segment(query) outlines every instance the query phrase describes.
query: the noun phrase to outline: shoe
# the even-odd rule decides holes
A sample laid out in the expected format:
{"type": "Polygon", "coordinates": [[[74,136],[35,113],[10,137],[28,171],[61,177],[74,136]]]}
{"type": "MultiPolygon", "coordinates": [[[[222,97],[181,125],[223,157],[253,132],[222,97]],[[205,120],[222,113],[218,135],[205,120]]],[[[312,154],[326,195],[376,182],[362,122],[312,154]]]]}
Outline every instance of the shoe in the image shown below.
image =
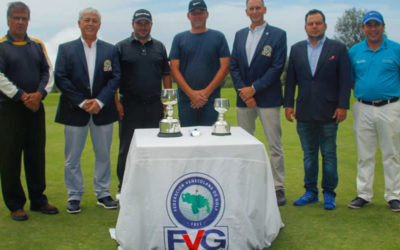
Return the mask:
{"type": "Polygon", "coordinates": [[[328,210],[332,210],[336,209],[335,198],[334,196],[326,192],[324,192],[324,209],[328,210]]]}
{"type": "Polygon", "coordinates": [[[311,203],[315,203],[318,202],[318,195],[312,192],[308,191],[306,191],[300,198],[293,203],[293,205],[298,206],[303,206],[311,203]]]}
{"type": "Polygon", "coordinates": [[[276,193],[277,202],[278,206],[282,206],[286,204],[286,200],[284,190],[277,190],[276,193]]]}
{"type": "Polygon", "coordinates": [[[100,199],[98,199],[97,204],[102,206],[107,209],[114,209],[118,208],[118,206],[117,202],[113,200],[111,196],[108,196],[100,199]]]}
{"type": "Polygon", "coordinates": [[[347,206],[350,208],[351,208],[355,209],[360,208],[366,205],[369,205],[370,203],[369,201],[365,200],[364,199],[360,197],[356,197],[355,199],[351,201],[351,203],[347,206]]]}
{"type": "Polygon", "coordinates": [[[81,211],[80,204],[80,200],[69,200],[68,203],[67,207],[67,211],[68,213],[73,214],[80,213],[81,211]]]}
{"type": "Polygon", "coordinates": [[[11,216],[13,220],[20,221],[24,221],[28,219],[28,215],[26,213],[23,209],[18,209],[16,210],[11,212],[11,216]]]}
{"type": "Polygon", "coordinates": [[[388,203],[388,204],[393,212],[400,212],[400,200],[390,200],[388,203]]]}
{"type": "Polygon", "coordinates": [[[50,215],[57,214],[59,213],[58,209],[54,206],[47,203],[46,204],[39,207],[31,207],[30,209],[31,211],[35,211],[50,215]]]}
{"type": "Polygon", "coordinates": [[[121,194],[120,192],[117,192],[116,197],[116,201],[119,202],[121,194]]]}

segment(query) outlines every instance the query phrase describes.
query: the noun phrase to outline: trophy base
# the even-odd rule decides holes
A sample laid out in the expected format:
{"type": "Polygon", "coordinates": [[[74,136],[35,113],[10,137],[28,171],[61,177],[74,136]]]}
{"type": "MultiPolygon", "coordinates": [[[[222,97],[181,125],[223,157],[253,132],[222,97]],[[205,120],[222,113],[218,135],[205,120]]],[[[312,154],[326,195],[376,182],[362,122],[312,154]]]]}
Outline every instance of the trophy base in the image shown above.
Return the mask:
{"type": "Polygon", "coordinates": [[[160,137],[164,138],[173,137],[181,137],[182,135],[182,133],[180,132],[171,133],[159,132],[157,136],[160,137]]]}
{"type": "Polygon", "coordinates": [[[230,131],[229,133],[220,133],[212,132],[212,135],[219,136],[226,136],[231,135],[230,131]]]}

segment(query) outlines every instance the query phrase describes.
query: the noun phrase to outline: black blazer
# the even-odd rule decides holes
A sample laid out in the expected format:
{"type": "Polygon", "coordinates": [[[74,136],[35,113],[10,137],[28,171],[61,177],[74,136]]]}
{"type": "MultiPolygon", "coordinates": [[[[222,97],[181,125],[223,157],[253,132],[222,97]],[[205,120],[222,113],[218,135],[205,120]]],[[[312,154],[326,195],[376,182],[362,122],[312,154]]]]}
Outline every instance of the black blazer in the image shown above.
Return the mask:
{"type": "Polygon", "coordinates": [[[315,74],[312,76],[307,53],[307,42],[303,41],[299,42],[292,46],[289,58],[289,62],[286,81],[284,99],[284,107],[290,107],[294,108],[294,97],[297,84],[298,88],[298,94],[296,102],[296,119],[299,121],[335,121],[332,117],[337,108],[341,108],[348,109],[351,89],[351,81],[350,64],[348,52],[344,44],[327,38],[323,46],[318,62],[315,74]]]}
{"type": "Polygon", "coordinates": [[[78,106],[86,99],[96,98],[105,104],[99,113],[93,116],[93,120],[96,125],[103,125],[112,123],[118,119],[118,116],[115,104],[114,96],[119,86],[120,80],[120,68],[117,50],[115,46],[100,40],[97,40],[95,70],[93,82],[93,89],[91,94],[86,58],[81,38],[61,45],[59,47],[55,68],[55,82],[57,86],[61,91],[61,95],[56,115],[55,122],[73,126],[84,126],[88,124],[91,115],[78,106]]]}
{"type": "MultiPolygon", "coordinates": [[[[253,85],[256,90],[255,99],[258,107],[274,107],[281,106],[283,102],[282,87],[280,77],[284,68],[287,55],[286,32],[271,25],[267,24],[260,39],[251,62],[249,65],[246,53],[246,44],[249,28],[247,27],[240,30],[236,33],[230,61],[230,72],[236,91],[241,88],[253,85]]],[[[246,105],[238,95],[237,100],[237,107],[246,107],[246,105]]]]}

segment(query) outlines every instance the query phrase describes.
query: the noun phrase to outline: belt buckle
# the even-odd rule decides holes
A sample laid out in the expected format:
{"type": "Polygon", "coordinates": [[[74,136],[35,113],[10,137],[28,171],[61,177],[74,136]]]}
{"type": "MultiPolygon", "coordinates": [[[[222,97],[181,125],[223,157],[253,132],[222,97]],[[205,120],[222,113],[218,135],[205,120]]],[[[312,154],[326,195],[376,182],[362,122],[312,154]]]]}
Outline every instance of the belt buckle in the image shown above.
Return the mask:
{"type": "Polygon", "coordinates": [[[372,101],[372,105],[375,106],[379,105],[382,101],[383,100],[375,100],[377,101],[372,101]]]}

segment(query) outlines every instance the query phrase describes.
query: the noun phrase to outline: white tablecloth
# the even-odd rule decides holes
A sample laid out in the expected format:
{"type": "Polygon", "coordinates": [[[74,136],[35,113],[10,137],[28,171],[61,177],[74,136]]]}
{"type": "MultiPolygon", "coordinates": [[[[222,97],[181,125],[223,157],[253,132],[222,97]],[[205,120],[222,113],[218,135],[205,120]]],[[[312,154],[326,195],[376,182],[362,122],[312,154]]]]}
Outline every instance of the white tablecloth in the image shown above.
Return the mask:
{"type": "Polygon", "coordinates": [[[197,127],[202,134],[198,137],[192,137],[188,134],[192,127],[182,128],[183,137],[163,138],[157,137],[158,129],[136,129],[127,159],[120,204],[120,209],[116,229],[116,238],[123,249],[145,250],[150,249],[189,249],[189,245],[197,249],[236,249],[240,250],[251,249],[260,249],[270,246],[283,225],[277,204],[270,164],[264,145],[259,141],[239,127],[231,127],[232,136],[211,136],[211,127],[197,127]]]}

